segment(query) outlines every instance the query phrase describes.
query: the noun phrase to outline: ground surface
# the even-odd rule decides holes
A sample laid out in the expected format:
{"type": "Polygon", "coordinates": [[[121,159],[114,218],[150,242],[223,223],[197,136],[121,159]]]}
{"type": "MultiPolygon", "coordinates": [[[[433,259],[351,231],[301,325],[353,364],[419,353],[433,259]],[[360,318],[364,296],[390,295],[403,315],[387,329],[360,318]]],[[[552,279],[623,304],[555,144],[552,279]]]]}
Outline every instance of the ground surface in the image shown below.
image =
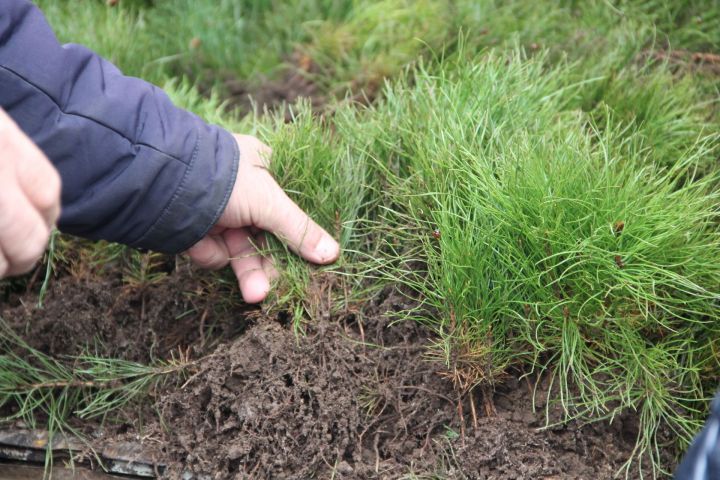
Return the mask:
{"type": "MultiPolygon", "coordinates": [[[[282,315],[271,317],[256,309],[203,320],[202,300],[193,299],[195,312],[175,319],[191,307],[186,293],[198,279],[184,267],[169,274],[164,283],[141,292],[130,291],[115,279],[86,281],[65,277],[57,281],[47,297],[44,310],[35,308],[35,293],[11,297],[0,312],[32,345],[57,355],[78,353],[81,344],[94,343],[104,354],[145,361],[181,348],[198,360],[188,379],[168,384],[155,393],[156,406],[127,408],[116,422],[106,425],[98,444],[108,439],[141,441],[158,462],[169,465],[166,476],[174,479],[182,469],[216,478],[412,478],[417,477],[511,479],[612,478],[628,457],[637,433],[634,417],[618,418],[613,422],[582,426],[574,423],[545,429],[545,411],[532,412],[533,389],[538,380],[537,401],[541,406],[546,382],[533,376],[509,377],[493,394],[496,415],[485,415],[482,395],[476,392],[472,404],[466,395],[459,410],[458,396],[442,365],[426,356],[431,333],[413,322],[391,325],[387,313],[404,306],[405,298],[388,289],[356,313],[315,319],[307,325],[306,336],[297,337],[282,315]]],[[[559,413],[550,408],[551,420],[559,413]]]]}
{"type": "MultiPolygon", "coordinates": [[[[98,448],[117,441],[139,443],[158,464],[168,465],[163,476],[174,479],[183,471],[195,472],[198,478],[311,478],[594,479],[625,478],[623,468],[638,437],[638,422],[631,412],[609,422],[556,424],[562,412],[554,406],[544,410],[549,379],[512,371],[489,393],[458,394],[443,363],[428,357],[428,344],[434,341],[432,331],[412,322],[392,324],[388,313],[402,308],[407,299],[390,289],[350,312],[332,315],[321,312],[306,322],[304,335],[297,336],[287,315],[240,307],[239,294],[233,286],[209,287],[219,278],[192,270],[186,262],[169,259],[161,269],[169,274],[160,282],[141,286],[125,280],[114,260],[92,272],[55,273],[43,309],[35,307],[44,266],[12,288],[0,283],[0,316],[34,347],[53,356],[78,355],[88,347],[97,355],[143,362],[185,356],[194,362],[186,377],[170,381],[104,425],[76,421],[98,448]]],[[[112,59],[129,74],[142,76],[177,91],[167,79],[187,75],[200,94],[220,91],[227,111],[276,110],[300,98],[307,98],[314,112],[323,112],[333,93],[354,103],[365,104],[377,96],[378,83],[355,77],[365,75],[364,53],[350,52],[349,67],[321,71],[314,59],[299,52],[315,52],[322,62],[323,46],[293,36],[277,53],[286,65],[272,69],[216,71],[213,65],[227,61],[209,33],[222,30],[221,44],[242,36],[241,21],[230,32],[203,24],[218,5],[242,2],[173,2],[186,10],[165,9],[115,10],[101,2],[82,4],[90,16],[62,7],[73,3],[41,1],[61,39],[86,44],[112,59]],[[158,31],[175,31],[179,18],[194,17],[203,21],[188,25],[178,47],[156,35],[158,31]],[[151,37],[141,35],[149,19],[152,33],[151,37]],[[170,28],[158,28],[164,15],[170,28]]],[[[570,52],[570,59],[585,59],[588,70],[602,64],[606,53],[640,38],[631,66],[648,57],[669,65],[674,73],[692,72],[708,76],[712,98],[720,58],[714,54],[717,34],[687,34],[713,22],[714,11],[687,7],[691,13],[667,15],[673,21],[661,28],[675,37],[667,44],[684,50],[654,50],[656,26],[643,33],[636,22],[622,23],[612,2],[596,2],[607,15],[569,14],[553,3],[506,2],[486,20],[480,14],[492,1],[475,11],[477,50],[493,45],[523,45],[529,53],[550,49],[552,57],[570,52]]],[[[331,48],[357,36],[358,45],[384,39],[385,34],[341,29],[328,37],[331,48]]],[[[278,33],[271,31],[251,36],[257,43],[229,47],[242,66],[248,57],[235,51],[261,52],[278,33]]],[[[377,71],[392,78],[424,53],[389,58],[377,71]]],[[[0,478],[38,478],[38,470],[0,464],[0,478]]],[[[641,99],[627,99],[629,119],[645,107],[641,99]]],[[[391,19],[387,33],[403,26],[381,9],[377,20],[391,19]]],[[[416,2],[408,11],[420,13],[434,2],[416,2]]],[[[307,21],[290,16],[274,28],[307,21]]],[[[662,2],[648,2],[648,12],[662,11],[662,2]]],[[[283,2],[256,2],[269,4],[273,15],[283,2]]],[[[672,465],[673,452],[665,451],[665,464],[672,465]]],[[[403,10],[404,1],[385,3],[403,10]]],[[[437,20],[431,11],[417,18],[437,20]]],[[[366,8],[357,8],[364,26],[366,8]]],[[[447,28],[454,43],[457,27],[447,28]]],[[[619,110],[626,100],[616,94],[619,110]]],[[[135,2],[149,7],[163,2],[135,2]]],[[[423,38],[412,30],[407,38],[423,38]]],[[[429,43],[427,51],[442,49],[429,43]]],[[[640,478],[634,470],[626,478],[640,478]]]]}

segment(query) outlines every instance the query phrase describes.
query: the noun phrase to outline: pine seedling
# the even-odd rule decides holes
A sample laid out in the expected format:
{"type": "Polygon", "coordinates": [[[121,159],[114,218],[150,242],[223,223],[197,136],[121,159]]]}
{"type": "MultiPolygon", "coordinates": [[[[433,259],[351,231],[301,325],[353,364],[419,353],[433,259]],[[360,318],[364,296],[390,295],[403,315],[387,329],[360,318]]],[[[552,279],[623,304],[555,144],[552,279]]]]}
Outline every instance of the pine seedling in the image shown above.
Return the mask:
{"type": "Polygon", "coordinates": [[[574,82],[574,74],[567,65],[546,69],[542,58],[528,61],[519,55],[450,65],[440,76],[419,70],[412,85],[399,84],[387,90],[386,101],[375,113],[386,118],[386,141],[394,140],[400,161],[385,208],[388,227],[389,278],[399,279],[417,292],[425,307],[408,314],[430,325],[439,335],[437,347],[463,389],[494,383],[511,365],[548,372],[554,380],[551,401],[559,402],[568,418],[612,418],[626,408],[640,411],[641,426],[635,458],[651,456],[651,470],[659,468],[656,434],[662,424],[672,429],[686,443],[699,424],[699,414],[715,387],[705,387],[699,374],[699,364],[717,373],[713,344],[707,340],[716,337],[720,294],[717,170],[709,167],[706,159],[715,157],[719,143],[717,135],[707,134],[690,101],[685,108],[659,91],[666,88],[686,89],[685,83],[656,82],[646,97],[655,104],[641,123],[626,122],[609,108],[601,127],[587,114],[571,109],[575,99],[591,82],[574,82]],[[672,111],[683,122],[682,139],[667,150],[647,146],[648,132],[674,131],[676,124],[664,122],[666,112],[672,111]],[[669,167],[669,152],[679,152],[669,167]]]}
{"type": "MultiPolygon", "coordinates": [[[[152,365],[145,365],[125,360],[98,357],[90,352],[71,358],[54,358],[34,349],[19,337],[4,321],[0,320],[0,405],[7,413],[0,421],[4,423],[21,420],[31,428],[45,427],[48,431],[50,440],[57,433],[71,433],[82,438],[81,432],[74,428],[69,421],[73,416],[82,419],[99,418],[104,419],[130,403],[140,399],[163,383],[184,374],[194,364],[183,355],[152,365]]],[[[48,448],[46,459],[47,467],[52,463],[52,453],[48,448]]]]}

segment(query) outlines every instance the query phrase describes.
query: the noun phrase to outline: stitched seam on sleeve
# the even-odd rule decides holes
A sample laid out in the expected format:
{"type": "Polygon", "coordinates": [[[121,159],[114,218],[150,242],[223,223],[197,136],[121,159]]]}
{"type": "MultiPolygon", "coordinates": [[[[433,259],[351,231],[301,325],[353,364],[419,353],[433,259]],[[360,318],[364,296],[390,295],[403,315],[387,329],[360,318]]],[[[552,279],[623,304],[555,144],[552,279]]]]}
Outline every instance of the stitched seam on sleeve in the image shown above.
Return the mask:
{"type": "Polygon", "coordinates": [[[198,138],[196,142],[190,162],[187,166],[181,180],[169,202],[166,205],[162,212],[139,239],[130,243],[136,245],[142,243],[155,228],[157,224],[165,218],[169,213],[173,205],[183,191],[192,170],[195,165],[199,150],[200,144],[202,140],[202,135],[198,132],[198,138]]]}
{"type": "MultiPolygon", "coordinates": [[[[237,143],[233,136],[229,132],[223,131],[219,135],[229,135],[232,148],[232,168],[230,174],[231,179],[227,186],[222,200],[206,226],[191,244],[185,245],[176,253],[180,253],[186,250],[196,243],[206,235],[218,221],[227,206],[230,197],[233,192],[239,167],[240,153],[237,143]]],[[[199,152],[200,138],[199,138],[190,164],[187,169],[185,174],[173,197],[166,208],[160,216],[147,231],[136,243],[141,243],[152,231],[156,224],[162,220],[170,209],[177,196],[181,193],[186,179],[189,175],[194,165],[199,152]]],[[[219,142],[223,141],[219,139],[219,142]]]]}
{"type": "Polygon", "coordinates": [[[231,144],[233,148],[233,152],[231,176],[231,180],[228,184],[222,201],[214,214],[210,223],[200,237],[201,238],[205,237],[207,234],[218,221],[225,210],[229,201],[229,199],[234,189],[235,183],[237,179],[237,174],[239,167],[240,156],[239,147],[235,138],[232,134],[228,133],[231,138],[231,144]]]}
{"type": "Polygon", "coordinates": [[[81,118],[91,122],[109,130],[126,140],[133,146],[141,146],[156,151],[184,164],[189,165],[178,157],[163,151],[152,145],[141,142],[135,142],[122,132],[91,117],[83,115],[79,113],[69,112],[64,111],[56,100],[44,90],[30,81],[20,74],[9,68],[3,65],[0,65],[0,69],[7,71],[46,96],[57,108],[61,114],[81,118]]]}

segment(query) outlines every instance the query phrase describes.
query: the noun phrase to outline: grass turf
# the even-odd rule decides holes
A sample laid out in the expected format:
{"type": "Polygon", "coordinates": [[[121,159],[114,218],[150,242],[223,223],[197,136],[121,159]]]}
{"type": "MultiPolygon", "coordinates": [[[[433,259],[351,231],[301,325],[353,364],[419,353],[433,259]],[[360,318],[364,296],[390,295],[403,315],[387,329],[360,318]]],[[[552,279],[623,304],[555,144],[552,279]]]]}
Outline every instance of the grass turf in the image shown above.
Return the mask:
{"type": "MultiPolygon", "coordinates": [[[[114,8],[100,2],[39,1],[62,40],[83,43],[105,55],[130,74],[142,76],[164,87],[177,103],[232,130],[255,134],[274,147],[274,170],[280,182],[303,207],[340,238],[345,253],[339,264],[322,270],[343,282],[330,308],[341,311],[389,282],[406,284],[415,292],[419,307],[401,316],[428,323],[437,333],[437,353],[455,373],[459,388],[467,389],[499,382],[510,368],[548,371],[556,385],[555,397],[570,418],[609,418],[628,408],[640,411],[641,431],[634,459],[650,458],[649,471],[658,476],[658,429],[671,428],[683,446],[698,428],[720,371],[716,354],[720,299],[720,254],[718,250],[718,124],[716,77],[689,52],[718,52],[720,13],[712,1],[556,2],[444,2],[370,1],[122,2],[114,8]],[[279,115],[252,115],[242,118],[222,108],[222,80],[229,75],[256,82],[276,75],[297,51],[319,67],[311,75],[324,92],[335,98],[324,117],[313,117],[308,105],[298,105],[290,125],[279,115]],[[344,99],[364,88],[380,98],[369,108],[344,99]],[[211,97],[199,94],[198,85],[216,85],[211,97]]],[[[307,294],[318,274],[273,242],[269,249],[283,273],[268,305],[293,312],[297,329],[319,309],[307,294]]],[[[139,257],[112,245],[79,246],[60,237],[55,262],[67,265],[124,265],[128,281],[158,281],[139,257]]]]}

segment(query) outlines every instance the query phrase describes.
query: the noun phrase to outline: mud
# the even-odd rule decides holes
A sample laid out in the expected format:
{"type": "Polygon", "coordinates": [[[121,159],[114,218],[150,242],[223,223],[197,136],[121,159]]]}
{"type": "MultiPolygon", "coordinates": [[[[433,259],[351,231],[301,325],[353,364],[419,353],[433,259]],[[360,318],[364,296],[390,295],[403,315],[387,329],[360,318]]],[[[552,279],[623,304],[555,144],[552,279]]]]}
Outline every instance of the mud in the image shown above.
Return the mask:
{"type": "MultiPolygon", "coordinates": [[[[323,315],[307,323],[305,336],[298,336],[282,317],[269,316],[257,309],[228,311],[209,307],[217,301],[216,293],[204,288],[206,277],[184,266],[173,271],[159,284],[128,291],[118,279],[80,280],[67,275],[54,283],[42,309],[34,308],[35,292],[0,307],[3,317],[34,346],[55,355],[79,353],[89,341],[99,353],[137,360],[166,357],[180,347],[198,362],[187,381],[168,383],[148,401],[155,403],[135,406],[123,412],[120,423],[84,426],[99,445],[110,439],[140,442],[158,463],[167,465],[164,478],[177,478],[185,469],[207,478],[333,478],[338,479],[405,478],[501,479],[612,479],[629,457],[637,432],[637,420],[631,416],[585,426],[574,422],[546,429],[545,410],[533,411],[533,390],[540,406],[544,397],[544,379],[513,371],[488,400],[478,392],[460,397],[444,374],[444,366],[426,355],[434,335],[421,325],[408,322],[392,324],[386,313],[404,307],[405,298],[388,289],[357,312],[334,318],[323,315]],[[492,403],[496,413],[488,417],[481,405],[492,403]]],[[[559,419],[559,411],[550,409],[550,420],[559,419]]],[[[222,295],[239,295],[230,289],[222,295]]]]}
{"type": "MultiPolygon", "coordinates": [[[[531,398],[534,381],[512,379],[495,393],[496,416],[472,418],[469,398],[459,399],[450,382],[440,375],[444,367],[427,359],[427,347],[433,336],[418,324],[404,323],[390,327],[387,318],[381,314],[360,320],[356,317],[342,323],[322,321],[312,324],[307,336],[299,338],[273,319],[260,320],[233,342],[220,346],[185,387],[169,393],[158,403],[164,422],[174,427],[162,436],[166,454],[172,461],[170,477],[182,467],[217,478],[399,478],[410,475],[432,475],[444,478],[490,479],[613,478],[631,451],[636,432],[632,418],[622,419],[613,424],[570,425],[544,430],[545,416],[533,413],[531,398]]],[[[396,305],[399,298],[391,296],[371,310],[381,312],[396,305]]],[[[479,405],[483,399],[475,397],[472,402],[479,405]]]]}

